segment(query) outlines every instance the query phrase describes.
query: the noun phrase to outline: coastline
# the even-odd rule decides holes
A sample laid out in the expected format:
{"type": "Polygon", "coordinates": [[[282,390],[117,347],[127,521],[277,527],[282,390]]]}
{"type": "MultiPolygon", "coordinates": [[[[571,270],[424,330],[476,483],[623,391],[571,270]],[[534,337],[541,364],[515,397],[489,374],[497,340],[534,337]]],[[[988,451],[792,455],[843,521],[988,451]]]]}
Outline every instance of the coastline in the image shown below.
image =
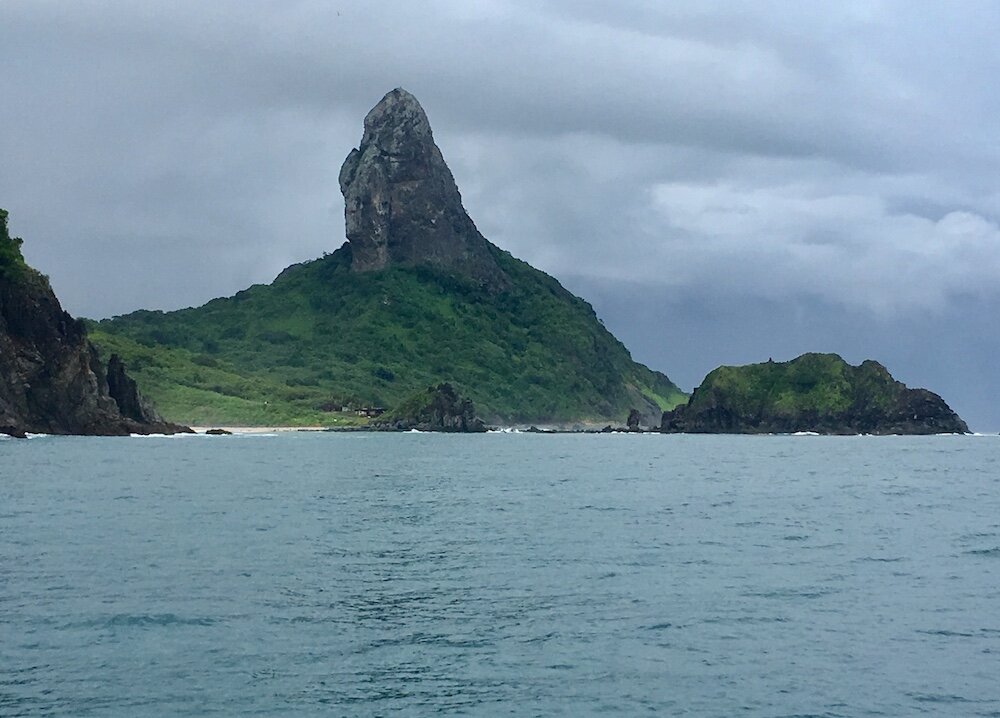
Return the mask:
{"type": "Polygon", "coordinates": [[[230,426],[208,425],[206,426],[192,426],[191,429],[198,434],[204,434],[211,430],[222,430],[234,435],[239,434],[253,434],[276,433],[301,432],[323,432],[329,430],[329,427],[323,426],[230,426]]]}

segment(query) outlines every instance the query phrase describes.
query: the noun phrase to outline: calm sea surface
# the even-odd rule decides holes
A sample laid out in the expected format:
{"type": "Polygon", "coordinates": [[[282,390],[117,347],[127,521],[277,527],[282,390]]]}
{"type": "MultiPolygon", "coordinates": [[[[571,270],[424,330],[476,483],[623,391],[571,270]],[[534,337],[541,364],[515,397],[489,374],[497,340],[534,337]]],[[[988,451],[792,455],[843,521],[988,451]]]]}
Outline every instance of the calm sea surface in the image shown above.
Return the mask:
{"type": "Polygon", "coordinates": [[[0,440],[0,716],[402,715],[963,716],[1000,716],[1000,437],[901,438],[292,434],[276,436],[0,440]]]}

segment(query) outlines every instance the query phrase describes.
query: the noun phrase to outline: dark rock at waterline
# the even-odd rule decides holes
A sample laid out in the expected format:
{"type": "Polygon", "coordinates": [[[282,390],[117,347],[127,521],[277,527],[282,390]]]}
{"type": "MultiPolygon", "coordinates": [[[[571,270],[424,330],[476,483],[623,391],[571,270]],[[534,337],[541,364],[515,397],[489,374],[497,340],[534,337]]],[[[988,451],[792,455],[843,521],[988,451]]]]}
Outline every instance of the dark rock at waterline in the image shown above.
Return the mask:
{"type": "Polygon", "coordinates": [[[135,382],[126,372],[125,364],[117,354],[112,354],[109,360],[107,370],[107,380],[109,395],[115,400],[121,414],[125,417],[141,424],[156,425],[162,425],[166,423],[147,400],[141,395],[135,382]]]}
{"type": "Polygon", "coordinates": [[[641,430],[640,428],[641,414],[636,408],[632,408],[627,419],[626,426],[629,431],[637,432],[641,430]]]}
{"type": "Polygon", "coordinates": [[[109,435],[175,433],[191,429],[163,421],[140,395],[117,356],[105,367],[87,336],[83,324],[64,311],[45,277],[24,263],[19,240],[10,237],[7,228],[7,212],[0,209],[0,432],[16,436],[30,433],[109,435]]]}
{"type": "Polygon", "coordinates": [[[233,432],[224,429],[218,428],[207,429],[204,433],[207,435],[220,436],[228,436],[233,434],[233,432]]]}
{"type": "Polygon", "coordinates": [[[6,426],[0,426],[0,434],[4,434],[16,438],[27,438],[27,433],[22,428],[11,425],[6,426]]]}
{"type": "Polygon", "coordinates": [[[671,433],[779,433],[812,432],[823,434],[917,434],[968,433],[968,426],[938,395],[924,389],[911,389],[894,379],[883,365],[871,360],[853,367],[836,354],[806,354],[788,362],[769,362],[738,367],[726,366],[715,369],[694,392],[687,403],[663,414],[660,431],[671,433]]]}
{"type": "Polygon", "coordinates": [[[472,402],[460,396],[451,384],[442,383],[417,394],[403,402],[399,407],[378,417],[371,422],[370,428],[383,431],[406,431],[415,430],[433,432],[476,433],[486,432],[486,427],[482,420],[477,417],[472,402]]]}

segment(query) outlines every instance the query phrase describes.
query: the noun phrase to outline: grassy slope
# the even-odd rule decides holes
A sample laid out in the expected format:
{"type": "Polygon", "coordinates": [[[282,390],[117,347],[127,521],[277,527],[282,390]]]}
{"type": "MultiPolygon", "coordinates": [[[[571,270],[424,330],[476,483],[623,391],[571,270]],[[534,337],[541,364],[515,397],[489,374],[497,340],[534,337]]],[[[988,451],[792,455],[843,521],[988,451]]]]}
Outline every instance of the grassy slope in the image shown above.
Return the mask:
{"type": "Polygon", "coordinates": [[[513,280],[514,290],[491,297],[461,279],[423,268],[394,268],[381,273],[350,273],[349,247],[321,259],[289,268],[270,285],[257,285],[230,298],[214,300],[201,307],[168,313],[142,311],[91,325],[91,338],[105,352],[120,352],[142,389],[168,418],[191,423],[292,424],[329,424],[341,416],[324,410],[347,403],[393,406],[425,387],[447,380],[474,402],[480,414],[493,421],[555,421],[621,419],[641,395],[668,409],[686,398],[665,376],[633,362],[625,348],[601,326],[589,304],[567,292],[556,280],[497,249],[497,259],[513,280]]]}
{"type": "Polygon", "coordinates": [[[744,415],[767,413],[777,415],[796,415],[806,411],[831,416],[848,410],[859,395],[867,397],[872,405],[890,406],[901,389],[882,367],[874,362],[865,362],[859,367],[851,366],[837,355],[810,353],[787,362],[770,362],[736,367],[724,366],[713,370],[694,394],[691,408],[698,409],[702,403],[725,398],[725,405],[744,415]]]}

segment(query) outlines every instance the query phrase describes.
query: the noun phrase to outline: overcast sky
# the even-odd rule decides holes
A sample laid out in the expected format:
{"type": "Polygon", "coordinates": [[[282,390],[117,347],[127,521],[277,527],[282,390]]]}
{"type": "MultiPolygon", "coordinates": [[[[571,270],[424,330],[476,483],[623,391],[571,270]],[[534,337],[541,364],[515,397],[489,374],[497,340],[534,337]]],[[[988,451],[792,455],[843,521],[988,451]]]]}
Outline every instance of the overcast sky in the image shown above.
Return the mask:
{"type": "Polygon", "coordinates": [[[455,2],[188,1],[165,3],[5,0],[0,3],[0,199],[31,263],[48,274],[68,310],[96,318],[144,308],[170,309],[197,304],[273,278],[284,266],[334,250],[344,241],[343,206],[336,178],[342,161],[360,139],[362,117],[388,90],[402,85],[422,102],[473,219],[492,242],[554,275],[589,300],[637,356],[690,389],[718,363],[786,359],[805,350],[839,351],[852,361],[879,358],[902,380],[938,391],[977,428],[1000,430],[1000,338],[1000,99],[999,2],[631,2],[561,1],[455,2]]]}

